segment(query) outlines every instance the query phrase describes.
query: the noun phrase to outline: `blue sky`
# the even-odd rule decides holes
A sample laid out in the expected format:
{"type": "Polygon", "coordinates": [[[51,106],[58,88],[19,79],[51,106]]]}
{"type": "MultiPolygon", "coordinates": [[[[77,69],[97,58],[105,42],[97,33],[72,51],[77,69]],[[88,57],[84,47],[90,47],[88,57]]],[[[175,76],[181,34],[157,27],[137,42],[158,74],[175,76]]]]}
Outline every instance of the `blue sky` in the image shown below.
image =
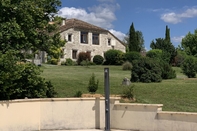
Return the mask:
{"type": "Polygon", "coordinates": [[[195,29],[197,29],[197,0],[62,0],[62,5],[59,9],[59,15],[65,18],[76,18],[98,26],[109,30],[121,40],[122,40],[129,30],[130,26],[133,21],[135,29],[142,32],[144,37],[145,43],[144,43],[147,50],[149,50],[151,41],[157,38],[165,38],[165,27],[167,24],[170,29],[171,40],[175,47],[176,47],[180,44],[181,40],[189,31],[193,33],[195,29]]]}

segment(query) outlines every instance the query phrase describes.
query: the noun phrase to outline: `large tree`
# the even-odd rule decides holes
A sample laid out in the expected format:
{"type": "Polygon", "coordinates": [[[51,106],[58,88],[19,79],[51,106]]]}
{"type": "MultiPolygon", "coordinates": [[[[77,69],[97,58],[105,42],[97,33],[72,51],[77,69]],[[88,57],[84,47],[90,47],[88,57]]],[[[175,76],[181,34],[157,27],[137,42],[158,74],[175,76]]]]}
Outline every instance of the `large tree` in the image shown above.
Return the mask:
{"type": "Polygon", "coordinates": [[[58,48],[64,44],[61,42],[59,33],[57,31],[57,27],[56,29],[55,24],[51,24],[49,23],[57,12],[57,8],[62,3],[58,0],[1,0],[0,5],[0,31],[1,29],[0,36],[0,50],[4,53],[7,51],[11,49],[18,50],[27,50],[31,49],[33,51],[41,50],[49,52],[51,48],[58,48]]]}
{"type": "Polygon", "coordinates": [[[57,8],[62,3],[58,0],[0,0],[0,99],[15,99],[27,97],[31,98],[40,97],[53,97],[55,93],[54,89],[50,82],[46,82],[43,78],[39,76],[40,70],[34,65],[30,63],[21,63],[21,59],[23,55],[21,52],[25,50],[31,50],[34,52],[41,50],[50,53],[54,50],[60,48],[65,43],[60,39],[60,35],[58,30],[59,18],[55,17],[55,15],[58,11],[57,8]],[[50,20],[53,20],[52,25],[50,20]]]}
{"type": "Polygon", "coordinates": [[[194,32],[194,34],[190,33],[190,32],[183,38],[181,44],[182,48],[188,55],[192,55],[197,57],[197,28],[194,32]]]}
{"type": "Polygon", "coordinates": [[[139,44],[138,43],[137,34],[136,34],[133,22],[132,23],[130,27],[129,34],[129,44],[128,42],[129,51],[135,51],[139,52],[140,50],[139,44]]]}
{"type": "Polygon", "coordinates": [[[166,26],[165,36],[165,40],[164,38],[158,38],[154,39],[157,41],[152,41],[150,45],[151,48],[154,49],[161,49],[163,51],[163,55],[165,55],[166,59],[166,61],[169,61],[167,62],[172,63],[174,59],[175,55],[176,57],[176,52],[175,48],[171,42],[170,39],[170,28],[169,30],[168,26],[166,26]]]}
{"type": "Polygon", "coordinates": [[[127,52],[131,51],[135,51],[140,52],[143,48],[144,50],[144,40],[142,32],[137,30],[136,32],[135,30],[133,22],[132,24],[129,31],[125,37],[123,41],[127,46],[127,50],[126,50],[127,52]]]}

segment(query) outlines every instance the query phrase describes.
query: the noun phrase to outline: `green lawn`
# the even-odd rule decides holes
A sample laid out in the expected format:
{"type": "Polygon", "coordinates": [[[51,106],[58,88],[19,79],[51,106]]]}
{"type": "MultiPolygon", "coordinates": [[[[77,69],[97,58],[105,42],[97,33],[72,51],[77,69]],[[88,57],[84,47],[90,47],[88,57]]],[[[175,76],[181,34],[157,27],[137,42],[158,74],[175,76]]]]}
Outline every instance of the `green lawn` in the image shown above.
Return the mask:
{"type": "MultiPolygon", "coordinates": [[[[64,66],[46,65],[42,66],[43,71],[42,76],[47,80],[51,80],[54,85],[56,90],[58,93],[58,97],[73,97],[77,91],[82,91],[82,93],[88,93],[87,88],[88,82],[90,77],[93,72],[98,80],[99,78],[99,88],[96,93],[104,94],[104,68],[109,67],[110,79],[110,94],[121,94],[122,91],[121,84],[124,77],[130,78],[131,72],[129,71],[123,71],[121,66],[92,66],[87,67],[77,66],[64,66]]],[[[163,110],[174,111],[180,111],[197,112],[197,79],[189,79],[181,73],[181,68],[174,68],[177,73],[177,78],[170,80],[164,80],[160,83],[133,83],[135,86],[134,91],[135,89],[135,97],[138,103],[164,104],[163,110]]]]}

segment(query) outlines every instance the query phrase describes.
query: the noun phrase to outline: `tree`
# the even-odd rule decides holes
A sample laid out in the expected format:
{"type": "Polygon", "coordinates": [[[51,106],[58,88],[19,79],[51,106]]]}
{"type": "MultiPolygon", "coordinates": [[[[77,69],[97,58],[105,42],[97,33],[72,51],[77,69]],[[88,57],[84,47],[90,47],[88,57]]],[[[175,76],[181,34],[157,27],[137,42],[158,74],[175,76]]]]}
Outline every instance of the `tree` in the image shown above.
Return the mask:
{"type": "Polygon", "coordinates": [[[151,48],[154,49],[161,49],[166,58],[165,58],[168,63],[172,63],[174,60],[175,55],[176,57],[176,52],[175,48],[171,42],[170,39],[170,28],[169,30],[168,26],[166,26],[165,36],[165,40],[164,38],[158,38],[154,39],[157,41],[152,41],[150,45],[151,48]]]}
{"type": "Polygon", "coordinates": [[[51,49],[58,48],[63,45],[63,43],[60,39],[60,35],[57,31],[56,24],[49,24],[50,20],[54,18],[54,15],[52,15],[57,13],[57,6],[60,6],[61,2],[58,0],[23,0],[1,0],[0,5],[0,30],[1,28],[0,36],[0,50],[4,53],[10,49],[22,51],[20,50],[30,50],[30,49],[34,52],[38,50],[40,50],[50,52],[51,49]]]}
{"type": "Polygon", "coordinates": [[[140,52],[141,48],[140,50],[139,41],[139,36],[140,38],[139,34],[140,36],[139,32],[138,35],[135,31],[134,25],[132,21],[131,27],[130,25],[129,36],[129,44],[128,42],[129,51],[135,51],[140,52]]]}
{"type": "Polygon", "coordinates": [[[45,81],[43,77],[39,77],[40,72],[39,68],[32,64],[26,63],[22,63],[21,60],[25,56],[21,51],[32,50],[35,54],[35,52],[40,51],[45,51],[50,54],[54,50],[58,49],[66,43],[61,40],[58,28],[59,26],[59,18],[55,17],[55,14],[58,12],[57,7],[61,4],[60,0],[1,0],[0,5],[0,31],[0,76],[0,99],[12,99],[28,97],[30,98],[41,97],[52,97],[55,93],[54,89],[51,83],[45,81]],[[51,19],[54,22],[51,25],[51,19]]]}
{"type": "Polygon", "coordinates": [[[190,33],[190,32],[182,39],[181,46],[184,51],[189,55],[192,55],[197,57],[197,28],[194,32],[194,34],[190,33]]]}
{"type": "Polygon", "coordinates": [[[188,78],[195,78],[196,77],[197,69],[197,58],[193,56],[189,56],[187,57],[186,57],[181,66],[181,70],[182,69],[184,74],[187,75],[188,78]]]}
{"type": "MultiPolygon", "coordinates": [[[[137,30],[136,32],[135,30],[135,32],[137,39],[140,50],[140,51],[144,49],[144,38],[142,32],[137,30]]],[[[130,43],[129,39],[130,41],[129,37],[129,33],[127,33],[127,34],[124,38],[123,42],[125,43],[126,47],[126,52],[127,52],[131,51],[129,49],[129,43],[130,43]]]]}
{"type": "Polygon", "coordinates": [[[152,59],[148,57],[143,57],[138,60],[134,60],[133,62],[133,66],[131,76],[131,81],[136,82],[147,82],[145,83],[152,82],[161,82],[162,80],[162,76],[161,78],[162,73],[159,63],[153,59],[152,59]]]}

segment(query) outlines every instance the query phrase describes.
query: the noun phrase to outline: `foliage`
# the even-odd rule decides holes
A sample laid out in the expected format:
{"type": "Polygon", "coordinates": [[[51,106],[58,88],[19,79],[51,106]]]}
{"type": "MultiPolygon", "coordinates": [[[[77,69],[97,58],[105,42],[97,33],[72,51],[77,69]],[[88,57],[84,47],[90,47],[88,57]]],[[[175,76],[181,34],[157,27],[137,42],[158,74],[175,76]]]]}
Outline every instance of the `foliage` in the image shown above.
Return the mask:
{"type": "Polygon", "coordinates": [[[129,34],[129,40],[128,38],[129,42],[128,43],[129,51],[133,51],[140,52],[143,46],[144,42],[143,36],[142,33],[143,32],[137,31],[136,32],[134,26],[133,21],[130,27],[129,34]]]}
{"type": "Polygon", "coordinates": [[[124,70],[131,70],[132,69],[132,65],[129,61],[125,61],[127,62],[123,63],[122,68],[124,70]]]}
{"type": "Polygon", "coordinates": [[[158,61],[159,63],[161,68],[162,74],[161,75],[162,79],[171,79],[176,78],[176,74],[175,70],[173,70],[172,66],[168,63],[164,61],[160,60],[158,61]]]}
{"type": "Polygon", "coordinates": [[[4,55],[1,51],[0,54],[0,99],[3,100],[8,99],[6,100],[13,99],[19,99],[27,97],[30,98],[50,97],[54,97],[55,93],[54,89],[50,82],[46,82],[43,78],[39,76],[41,71],[39,67],[31,63],[27,63],[21,62],[18,56],[18,53],[14,51],[7,51],[4,55]]]}
{"type": "Polygon", "coordinates": [[[93,62],[97,65],[101,65],[103,63],[104,59],[101,55],[95,55],[93,59],[93,62]]]}
{"type": "Polygon", "coordinates": [[[74,96],[75,97],[81,97],[82,96],[82,92],[81,91],[77,91],[74,96]]]}
{"type": "Polygon", "coordinates": [[[192,55],[197,57],[197,43],[196,45],[197,41],[197,28],[194,32],[194,34],[193,34],[189,32],[182,40],[181,44],[182,48],[188,55],[192,55]]]}
{"type": "Polygon", "coordinates": [[[51,98],[55,96],[56,94],[57,96],[57,93],[54,88],[54,87],[51,82],[52,81],[46,81],[47,91],[46,92],[46,96],[49,98],[51,98]]]}
{"type": "Polygon", "coordinates": [[[125,86],[121,87],[123,88],[122,95],[122,97],[130,99],[133,99],[134,97],[134,89],[135,85],[131,85],[129,86],[125,86]]]}
{"type": "Polygon", "coordinates": [[[184,60],[187,56],[186,52],[184,51],[179,50],[178,49],[177,54],[175,57],[174,62],[174,66],[180,67],[184,60]]]}
{"type": "Polygon", "coordinates": [[[122,52],[119,50],[109,49],[111,50],[106,51],[104,55],[105,59],[105,63],[103,64],[110,65],[121,65],[123,61],[123,52],[122,52]]]}
{"type": "Polygon", "coordinates": [[[57,65],[59,61],[59,59],[53,58],[49,60],[46,62],[49,64],[57,65]]]}
{"type": "Polygon", "coordinates": [[[162,50],[160,49],[151,49],[153,50],[149,50],[146,54],[146,56],[154,59],[158,59],[158,60],[162,59],[162,50]]]}
{"type": "Polygon", "coordinates": [[[72,59],[68,58],[67,58],[65,62],[65,65],[70,66],[74,65],[74,63],[72,59]]]}
{"type": "Polygon", "coordinates": [[[161,82],[162,80],[161,74],[162,74],[160,66],[158,62],[153,59],[147,57],[143,57],[138,60],[133,61],[133,65],[131,77],[131,81],[136,82],[161,82]]]}
{"type": "Polygon", "coordinates": [[[170,28],[169,30],[168,26],[166,26],[165,39],[161,38],[154,39],[157,41],[152,41],[150,45],[151,48],[154,49],[161,49],[163,52],[163,59],[165,59],[165,61],[169,63],[173,63],[174,57],[176,56],[176,52],[175,48],[171,42],[170,39],[170,28]]]}
{"type": "Polygon", "coordinates": [[[189,57],[186,57],[181,66],[182,69],[184,74],[189,78],[195,78],[196,77],[197,69],[197,58],[196,58],[192,56],[187,56],[189,57]]]}
{"type": "Polygon", "coordinates": [[[92,60],[91,59],[90,53],[86,52],[81,52],[78,54],[78,58],[77,61],[79,65],[82,61],[86,60],[85,61],[87,60],[88,61],[92,60]]]}
{"type": "Polygon", "coordinates": [[[65,44],[65,41],[60,40],[60,35],[58,29],[59,25],[57,24],[56,23],[56,19],[53,19],[58,10],[57,11],[57,7],[61,5],[61,4],[60,0],[41,0],[43,1],[37,0],[14,0],[7,0],[5,1],[1,1],[0,4],[0,27],[1,31],[0,36],[0,50],[4,53],[9,50],[11,49],[20,51],[23,50],[30,50],[30,49],[34,52],[38,50],[46,51],[46,52],[50,54],[51,49],[57,49],[65,44]],[[49,24],[50,20],[54,20],[54,24],[49,24]]]}
{"type": "Polygon", "coordinates": [[[90,64],[90,61],[86,60],[83,60],[80,64],[82,66],[86,66],[87,68],[90,64]]]}
{"type": "Polygon", "coordinates": [[[95,77],[94,73],[93,72],[89,80],[88,88],[87,88],[89,92],[94,93],[97,91],[99,82],[98,79],[96,82],[95,77]]]}
{"type": "Polygon", "coordinates": [[[135,60],[137,60],[141,58],[141,54],[139,52],[133,51],[131,52],[129,52],[125,53],[125,60],[131,62],[131,63],[135,60]]]}

